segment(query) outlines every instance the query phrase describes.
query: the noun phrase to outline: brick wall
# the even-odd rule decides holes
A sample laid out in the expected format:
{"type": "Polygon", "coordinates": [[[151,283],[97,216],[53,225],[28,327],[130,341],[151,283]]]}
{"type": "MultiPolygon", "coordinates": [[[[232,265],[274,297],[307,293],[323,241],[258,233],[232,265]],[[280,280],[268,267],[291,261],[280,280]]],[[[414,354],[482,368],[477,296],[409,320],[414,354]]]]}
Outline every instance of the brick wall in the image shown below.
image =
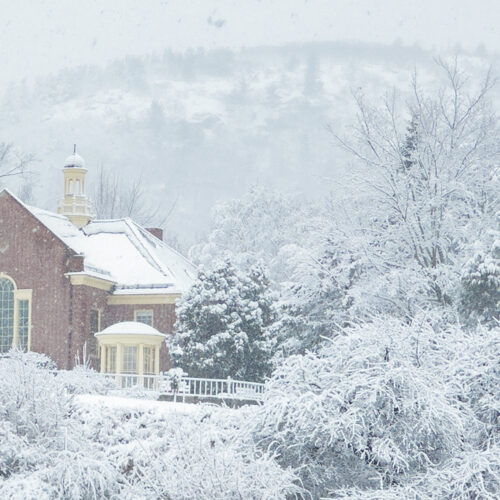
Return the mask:
{"type": "MultiPolygon", "coordinates": [[[[71,292],[72,314],[72,332],[70,353],[72,365],[74,365],[75,361],[82,362],[83,360],[84,346],[87,341],[87,349],[89,349],[96,340],[91,333],[90,316],[91,309],[99,310],[102,312],[106,311],[108,292],[98,289],[82,285],[71,285],[71,292]]],[[[91,362],[92,367],[98,371],[100,367],[98,362],[91,362]]],[[[87,350],[87,360],[92,353],[87,350]]],[[[104,328],[102,321],[101,316],[101,328],[104,328]]]]}
{"type": "Polygon", "coordinates": [[[68,368],[68,343],[70,328],[70,280],[64,276],[73,253],[14,198],[5,191],[0,194],[0,271],[10,276],[20,289],[32,289],[31,350],[49,355],[60,368],[68,368]]]}

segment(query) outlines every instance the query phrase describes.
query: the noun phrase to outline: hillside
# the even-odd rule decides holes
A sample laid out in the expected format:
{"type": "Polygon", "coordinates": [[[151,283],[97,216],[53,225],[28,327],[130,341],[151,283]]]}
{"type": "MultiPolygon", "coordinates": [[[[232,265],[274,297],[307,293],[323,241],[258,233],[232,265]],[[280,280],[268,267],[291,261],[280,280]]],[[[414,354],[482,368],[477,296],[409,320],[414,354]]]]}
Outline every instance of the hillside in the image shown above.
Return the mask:
{"type": "MultiPolygon", "coordinates": [[[[0,139],[36,156],[34,167],[34,203],[52,210],[61,194],[62,177],[59,171],[74,142],[87,162],[91,183],[101,166],[110,172],[119,172],[122,178],[136,179],[140,175],[148,197],[171,214],[165,224],[170,237],[177,234],[184,246],[197,242],[205,230],[211,208],[217,200],[240,195],[252,184],[266,184],[316,197],[328,191],[351,189],[345,159],[333,147],[328,125],[338,130],[354,120],[352,91],[360,91],[369,96],[379,96],[395,88],[406,89],[416,66],[423,81],[431,78],[434,71],[432,54],[417,48],[370,46],[331,42],[242,49],[237,52],[224,49],[189,51],[182,54],[166,51],[160,56],[130,57],[102,66],[75,67],[31,83],[21,82],[11,85],[0,101],[0,139]]],[[[466,64],[478,68],[485,67],[485,59],[469,57],[466,64]]]]}

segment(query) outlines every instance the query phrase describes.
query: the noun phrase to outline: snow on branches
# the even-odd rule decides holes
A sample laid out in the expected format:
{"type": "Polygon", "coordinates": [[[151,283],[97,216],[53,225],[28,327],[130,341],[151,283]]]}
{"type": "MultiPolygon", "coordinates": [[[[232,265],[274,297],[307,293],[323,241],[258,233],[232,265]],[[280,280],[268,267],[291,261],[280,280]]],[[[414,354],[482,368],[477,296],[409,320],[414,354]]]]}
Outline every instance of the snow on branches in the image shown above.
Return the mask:
{"type": "MultiPolygon", "coordinates": [[[[377,319],[369,323],[348,329],[328,342],[320,352],[290,357],[276,370],[268,384],[255,433],[260,443],[277,453],[282,465],[296,467],[308,490],[320,495],[358,490],[365,492],[353,498],[378,498],[379,489],[401,491],[423,481],[430,490],[435,478],[445,473],[452,463],[454,468],[466,456],[482,456],[481,461],[492,459],[491,466],[495,468],[497,463],[488,451],[492,446],[498,447],[498,433],[493,426],[498,418],[498,406],[494,401],[500,395],[494,385],[500,383],[500,374],[497,367],[498,345],[490,356],[485,356],[485,349],[473,348],[478,339],[457,329],[437,335],[427,324],[403,324],[393,319],[377,319]]],[[[493,332],[485,330],[485,340],[492,349],[493,332]]],[[[492,471],[491,482],[497,485],[498,473],[492,471]]],[[[485,488],[492,493],[493,485],[485,488]]],[[[449,487],[455,492],[456,484],[449,487]]]]}
{"type": "Polygon", "coordinates": [[[260,381],[271,372],[270,359],[272,354],[273,342],[265,335],[265,330],[274,320],[272,307],[274,295],[269,288],[269,282],[263,270],[254,266],[247,272],[239,272],[227,259],[211,271],[200,271],[197,279],[178,305],[177,333],[171,354],[175,364],[181,367],[191,376],[218,378],[230,377],[245,380],[260,381]]]}

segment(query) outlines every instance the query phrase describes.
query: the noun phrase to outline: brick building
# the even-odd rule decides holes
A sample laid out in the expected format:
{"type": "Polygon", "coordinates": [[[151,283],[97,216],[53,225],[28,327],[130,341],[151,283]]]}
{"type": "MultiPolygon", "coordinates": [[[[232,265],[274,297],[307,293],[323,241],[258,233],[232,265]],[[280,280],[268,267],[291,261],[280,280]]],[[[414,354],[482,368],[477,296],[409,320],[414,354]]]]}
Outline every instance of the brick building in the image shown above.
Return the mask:
{"type": "Polygon", "coordinates": [[[175,320],[175,301],[189,286],[195,275],[194,266],[162,241],[161,229],[146,230],[129,219],[109,220],[93,220],[91,204],[85,194],[85,166],[82,158],[75,153],[66,160],[64,168],[64,197],[59,205],[58,214],[28,206],[5,189],[0,192],[0,354],[15,346],[46,354],[56,362],[59,368],[70,368],[85,355],[96,368],[106,372],[153,373],[167,369],[169,362],[163,334],[172,334],[175,320]]]}

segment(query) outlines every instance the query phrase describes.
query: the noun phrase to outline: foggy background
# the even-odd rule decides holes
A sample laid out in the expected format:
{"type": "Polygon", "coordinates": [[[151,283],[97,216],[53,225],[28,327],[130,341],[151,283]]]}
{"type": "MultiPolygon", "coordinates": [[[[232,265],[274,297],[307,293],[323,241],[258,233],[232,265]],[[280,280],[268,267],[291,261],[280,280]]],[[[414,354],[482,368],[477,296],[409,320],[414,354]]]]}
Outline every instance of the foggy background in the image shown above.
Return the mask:
{"type": "Polygon", "coordinates": [[[33,189],[29,202],[54,211],[62,192],[62,166],[76,142],[78,151],[85,159],[90,183],[97,182],[98,172],[118,173],[125,182],[140,182],[149,204],[161,207],[156,219],[166,228],[167,238],[184,249],[202,239],[210,222],[210,211],[217,201],[240,196],[252,186],[268,186],[314,198],[327,193],[345,197],[354,186],[349,180],[349,162],[333,145],[328,127],[340,130],[354,120],[353,91],[361,90],[366,96],[379,96],[390,88],[406,89],[415,68],[423,82],[434,77],[436,56],[460,55],[468,71],[496,69],[500,44],[497,19],[500,9],[496,1],[464,1],[416,2],[396,0],[383,1],[181,1],[29,1],[9,2],[0,0],[0,142],[13,143],[18,151],[35,156],[31,178],[11,181],[10,187],[17,193],[28,182],[33,189]]]}

